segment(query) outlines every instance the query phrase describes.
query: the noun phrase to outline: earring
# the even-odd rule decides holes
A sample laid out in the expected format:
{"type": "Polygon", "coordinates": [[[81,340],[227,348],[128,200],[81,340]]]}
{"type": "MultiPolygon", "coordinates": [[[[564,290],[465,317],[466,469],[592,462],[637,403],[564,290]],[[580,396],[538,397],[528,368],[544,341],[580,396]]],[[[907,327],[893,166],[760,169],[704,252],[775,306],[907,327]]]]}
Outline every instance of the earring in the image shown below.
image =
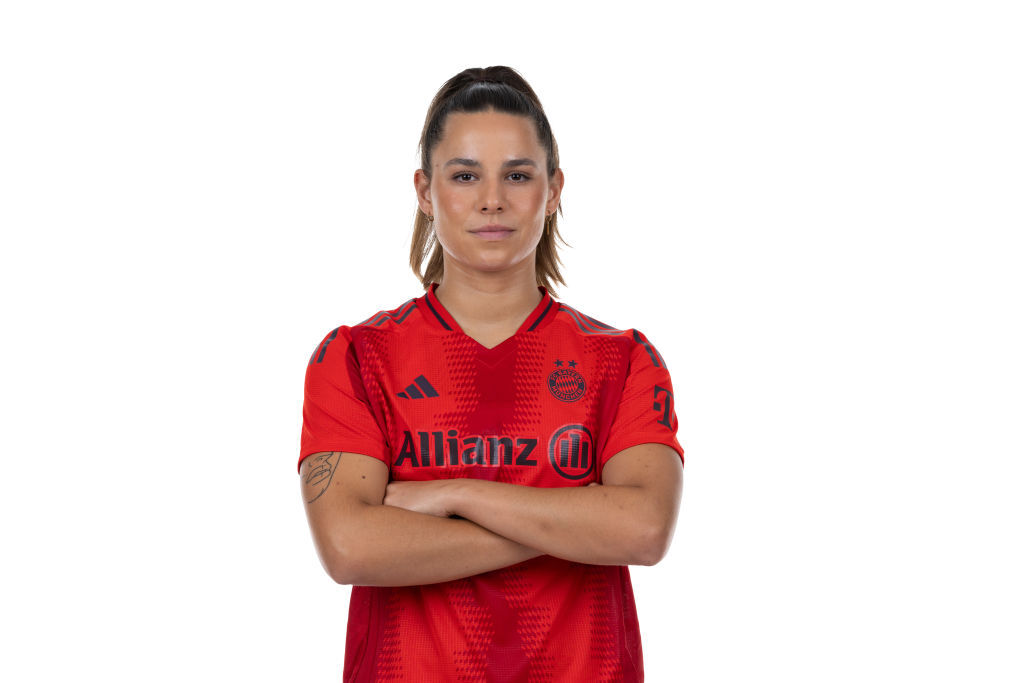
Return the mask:
{"type": "Polygon", "coordinates": [[[428,218],[428,222],[433,222],[434,218],[434,216],[432,215],[430,215],[426,218],[428,218]]]}

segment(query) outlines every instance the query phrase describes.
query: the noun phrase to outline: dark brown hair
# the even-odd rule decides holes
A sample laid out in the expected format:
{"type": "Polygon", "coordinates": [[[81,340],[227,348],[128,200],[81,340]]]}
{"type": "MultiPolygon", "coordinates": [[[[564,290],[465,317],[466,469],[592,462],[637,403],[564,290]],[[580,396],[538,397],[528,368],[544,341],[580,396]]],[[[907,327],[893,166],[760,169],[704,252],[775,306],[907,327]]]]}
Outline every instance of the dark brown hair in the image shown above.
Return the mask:
{"type": "MultiPolygon", "coordinates": [[[[432,154],[442,135],[447,117],[452,112],[472,113],[490,110],[528,117],[534,122],[539,140],[547,154],[547,171],[549,179],[553,178],[559,166],[557,145],[540,102],[533,90],[518,72],[508,66],[491,66],[484,68],[468,68],[448,80],[439,90],[430,104],[419,143],[421,169],[430,180],[432,154]]],[[[417,206],[410,255],[410,265],[425,289],[434,281],[440,282],[444,270],[441,245],[437,241],[432,224],[417,206]]],[[[537,284],[551,290],[554,283],[566,284],[559,270],[560,260],[557,253],[555,238],[568,245],[558,232],[556,214],[562,212],[560,201],[556,211],[546,218],[543,233],[536,251],[536,268],[537,284]]]]}

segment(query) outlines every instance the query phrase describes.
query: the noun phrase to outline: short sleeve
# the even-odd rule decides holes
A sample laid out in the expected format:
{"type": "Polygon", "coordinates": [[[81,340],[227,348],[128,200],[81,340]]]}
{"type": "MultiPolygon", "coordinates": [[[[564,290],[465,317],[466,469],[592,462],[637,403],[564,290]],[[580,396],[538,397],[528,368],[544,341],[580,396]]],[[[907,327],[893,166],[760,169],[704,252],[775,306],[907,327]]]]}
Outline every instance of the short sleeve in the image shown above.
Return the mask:
{"type": "Polygon", "coordinates": [[[357,355],[349,326],[341,326],[326,335],[309,359],[305,376],[299,468],[304,458],[313,453],[329,451],[342,451],[361,454],[380,459],[390,466],[390,451],[385,437],[371,408],[360,372],[357,355]]]}
{"type": "Polygon", "coordinates": [[[674,393],[670,375],[663,357],[644,335],[637,330],[633,330],[628,373],[622,394],[601,455],[601,466],[613,456],[629,447],[645,443],[661,443],[673,448],[684,463],[684,452],[676,436],[678,425],[675,409],[674,393]]]}

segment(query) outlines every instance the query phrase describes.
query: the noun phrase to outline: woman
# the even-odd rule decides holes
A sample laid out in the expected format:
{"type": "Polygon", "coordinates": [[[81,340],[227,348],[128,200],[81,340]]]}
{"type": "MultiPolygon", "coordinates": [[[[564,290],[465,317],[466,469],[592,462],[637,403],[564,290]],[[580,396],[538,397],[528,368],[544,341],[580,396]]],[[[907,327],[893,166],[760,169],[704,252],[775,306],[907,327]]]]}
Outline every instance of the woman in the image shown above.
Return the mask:
{"type": "Polygon", "coordinates": [[[561,279],[555,247],[557,211],[564,180],[548,121],[531,87],[508,66],[465,70],[445,83],[430,106],[421,138],[421,168],[413,175],[419,205],[410,261],[426,293],[356,324],[333,329],[316,348],[307,365],[299,468],[310,527],[323,567],[336,582],[352,585],[344,670],[345,681],[643,681],[641,644],[627,564],[653,565],[664,556],[673,532],[681,494],[683,451],[677,440],[670,378],[663,358],[640,331],[615,329],[554,300],[547,288],[561,279]]]}

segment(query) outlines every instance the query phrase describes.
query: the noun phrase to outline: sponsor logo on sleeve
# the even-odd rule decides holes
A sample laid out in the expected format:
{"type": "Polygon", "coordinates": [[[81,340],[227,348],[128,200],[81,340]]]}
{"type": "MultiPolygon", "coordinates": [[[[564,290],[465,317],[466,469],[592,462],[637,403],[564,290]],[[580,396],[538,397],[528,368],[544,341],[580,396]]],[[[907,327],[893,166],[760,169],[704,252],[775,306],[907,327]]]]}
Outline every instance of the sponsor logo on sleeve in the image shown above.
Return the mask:
{"type": "Polygon", "coordinates": [[[653,409],[658,412],[662,413],[661,419],[656,422],[672,429],[671,419],[672,413],[673,393],[666,388],[655,384],[654,391],[654,398],[653,409]]]}

